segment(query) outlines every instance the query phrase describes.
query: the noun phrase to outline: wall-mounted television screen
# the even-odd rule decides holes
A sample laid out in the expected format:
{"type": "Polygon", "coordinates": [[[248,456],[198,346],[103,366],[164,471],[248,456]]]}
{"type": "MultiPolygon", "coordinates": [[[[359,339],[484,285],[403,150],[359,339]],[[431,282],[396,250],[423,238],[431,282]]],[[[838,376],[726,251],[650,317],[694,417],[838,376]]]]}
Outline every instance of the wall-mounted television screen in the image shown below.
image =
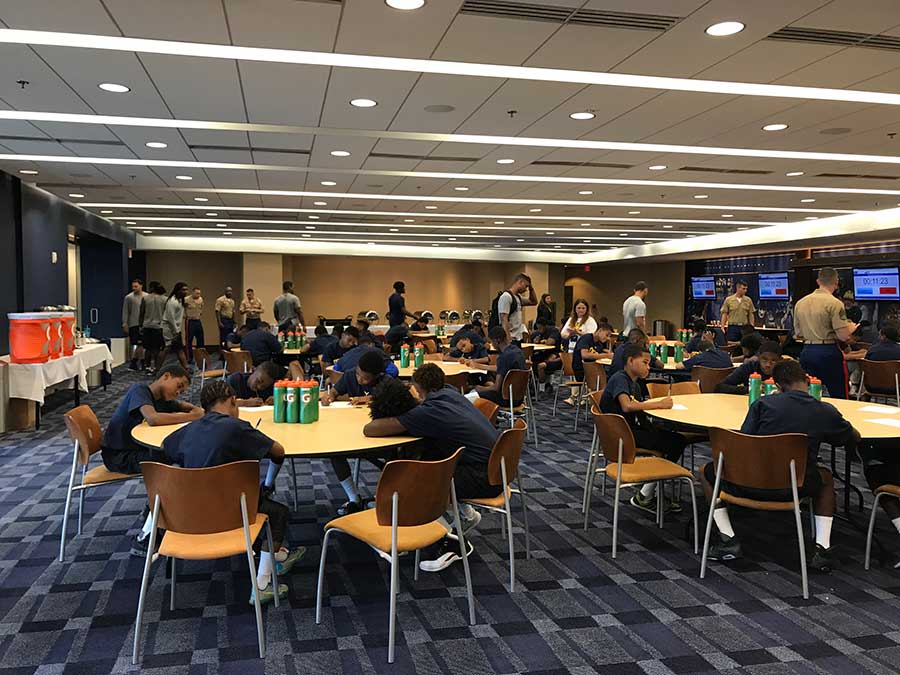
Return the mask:
{"type": "Polygon", "coordinates": [[[759,299],[763,300],[782,299],[786,300],[789,296],[788,279],[787,271],[777,273],[761,273],[758,275],[759,293],[759,299]]]}
{"type": "Polygon", "coordinates": [[[716,296],[715,283],[715,278],[712,276],[704,276],[702,277],[691,277],[692,298],[696,300],[714,300],[716,296]]]}
{"type": "Polygon", "coordinates": [[[854,295],[857,301],[872,300],[900,300],[900,282],[898,282],[898,267],[888,267],[886,268],[853,268],[854,295]]]}

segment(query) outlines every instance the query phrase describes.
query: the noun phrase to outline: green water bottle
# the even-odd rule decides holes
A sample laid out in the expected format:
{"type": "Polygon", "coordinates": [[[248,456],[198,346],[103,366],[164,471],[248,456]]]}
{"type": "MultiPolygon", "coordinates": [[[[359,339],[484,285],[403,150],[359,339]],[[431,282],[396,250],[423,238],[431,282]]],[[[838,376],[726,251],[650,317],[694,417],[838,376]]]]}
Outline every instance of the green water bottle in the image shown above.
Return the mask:
{"type": "Polygon", "coordinates": [[[307,424],[317,422],[319,418],[319,384],[314,380],[298,382],[299,414],[299,424],[307,424]]]}
{"type": "Polygon", "coordinates": [[[777,386],[772,378],[769,378],[763,382],[763,395],[767,396],[771,394],[777,393],[777,386]]]}
{"type": "Polygon", "coordinates": [[[286,423],[286,386],[287,382],[283,381],[279,381],[274,384],[273,394],[274,408],[273,419],[275,423],[286,423]]]}
{"type": "Polygon", "coordinates": [[[660,359],[664,365],[666,364],[668,359],[668,343],[662,343],[659,348],[660,350],[660,359]]]}
{"type": "Polygon", "coordinates": [[[817,400],[821,400],[822,396],[822,384],[821,380],[815,377],[810,377],[809,382],[809,386],[808,391],[809,395],[817,399],[817,400]]]}
{"type": "Polygon", "coordinates": [[[305,332],[300,332],[299,335],[298,347],[301,349],[305,346],[306,342],[306,336],[305,332]]]}
{"type": "Polygon", "coordinates": [[[414,364],[416,368],[421,367],[424,363],[424,346],[420,343],[416,343],[414,351],[414,364]]]}
{"type": "Polygon", "coordinates": [[[405,343],[401,345],[400,354],[400,364],[401,368],[407,368],[410,364],[409,345],[405,343]]]}
{"type": "Polygon", "coordinates": [[[748,378],[749,405],[753,404],[760,398],[762,386],[761,387],[762,379],[760,373],[752,373],[748,378]]]}
{"type": "Polygon", "coordinates": [[[674,351],[674,358],[676,363],[680,363],[684,361],[684,354],[683,345],[677,344],[674,351]]]}
{"type": "Polygon", "coordinates": [[[300,405],[298,383],[294,381],[289,381],[285,389],[286,391],[285,397],[286,401],[286,423],[299,423],[299,411],[300,405]]]}
{"type": "Polygon", "coordinates": [[[285,336],[283,332],[279,332],[277,338],[278,336],[278,341],[280,346],[283,348],[287,347],[286,346],[286,341],[285,336]]]}
{"type": "Polygon", "coordinates": [[[650,343],[649,350],[652,358],[656,358],[657,354],[657,347],[655,343],[650,343]]]}

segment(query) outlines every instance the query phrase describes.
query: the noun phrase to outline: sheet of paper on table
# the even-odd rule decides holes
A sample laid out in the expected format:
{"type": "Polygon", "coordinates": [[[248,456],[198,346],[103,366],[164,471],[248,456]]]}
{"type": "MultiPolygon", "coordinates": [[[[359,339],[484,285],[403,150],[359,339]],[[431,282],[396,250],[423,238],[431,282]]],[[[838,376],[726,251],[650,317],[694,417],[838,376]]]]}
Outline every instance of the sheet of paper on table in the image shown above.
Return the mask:
{"type": "Polygon", "coordinates": [[[336,401],[327,406],[320,405],[320,410],[334,409],[349,408],[353,405],[348,401],[336,401]]]}
{"type": "Polygon", "coordinates": [[[892,415],[900,412],[900,408],[887,406],[875,405],[867,405],[858,409],[858,412],[887,414],[892,415]]]}
{"type": "Polygon", "coordinates": [[[673,410],[686,410],[689,408],[683,404],[679,403],[674,403],[672,407],[673,410]]]}
{"type": "Polygon", "coordinates": [[[242,407],[238,408],[242,411],[257,412],[270,412],[274,410],[274,406],[258,406],[254,407],[242,407]]]}
{"type": "Polygon", "coordinates": [[[880,424],[893,427],[900,428],[900,420],[891,418],[882,418],[878,419],[869,419],[865,421],[872,423],[880,424]]]}

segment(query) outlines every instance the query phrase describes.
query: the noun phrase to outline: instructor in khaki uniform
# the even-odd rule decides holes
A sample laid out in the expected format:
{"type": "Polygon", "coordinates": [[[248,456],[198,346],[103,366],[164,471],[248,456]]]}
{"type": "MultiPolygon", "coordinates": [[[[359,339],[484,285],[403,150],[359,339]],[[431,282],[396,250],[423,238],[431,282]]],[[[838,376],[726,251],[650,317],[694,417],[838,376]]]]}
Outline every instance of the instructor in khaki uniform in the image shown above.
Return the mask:
{"type": "Polygon", "coordinates": [[[726,340],[730,342],[739,342],[742,338],[742,326],[754,324],[755,307],[750,297],[746,295],[748,288],[746,281],[740,280],[735,283],[735,293],[726,298],[721,308],[722,325],[725,330],[726,340]]]}
{"type": "Polygon", "coordinates": [[[847,319],[844,304],[833,295],[839,285],[837,272],[832,268],[821,268],[817,279],[818,289],[797,301],[794,310],[794,328],[795,336],[804,340],[804,346],[800,356],[800,363],[808,374],[819,378],[827,389],[830,397],[847,399],[847,370],[843,355],[836,341],[846,341],[859,325],[847,319]]]}

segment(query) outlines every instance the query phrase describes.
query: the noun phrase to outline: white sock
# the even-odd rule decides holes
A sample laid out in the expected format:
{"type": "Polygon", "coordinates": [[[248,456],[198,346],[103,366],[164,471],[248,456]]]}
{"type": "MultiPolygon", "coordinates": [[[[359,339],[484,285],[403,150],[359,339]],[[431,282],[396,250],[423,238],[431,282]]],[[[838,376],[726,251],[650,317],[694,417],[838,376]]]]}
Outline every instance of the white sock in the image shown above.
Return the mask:
{"type": "Polygon", "coordinates": [[[269,460],[265,481],[265,487],[272,487],[283,464],[284,463],[279,463],[269,460]]]}
{"type": "Polygon", "coordinates": [[[729,538],[735,535],[730,519],[728,511],[725,507],[719,507],[713,510],[714,521],[720,533],[721,534],[729,538]]]}
{"type": "Polygon", "coordinates": [[[466,520],[471,520],[476,517],[476,510],[469,504],[459,504],[459,511],[461,519],[466,520]]]}
{"type": "Polygon", "coordinates": [[[815,515],[814,518],[816,533],[815,532],[816,543],[826,549],[830,549],[830,539],[833,522],[833,517],[815,515]]]}
{"type": "Polygon", "coordinates": [[[477,391],[475,390],[474,390],[464,395],[469,401],[473,402],[480,397],[477,391]]]}
{"type": "Polygon", "coordinates": [[[152,529],[152,511],[147,517],[143,526],[140,534],[138,538],[142,540],[149,535],[152,529]]]}
{"type": "Polygon", "coordinates": [[[341,481],[341,485],[344,490],[348,500],[355,502],[359,501],[359,496],[356,484],[351,476],[341,481]]]}
{"type": "Polygon", "coordinates": [[[892,523],[895,527],[897,530],[899,534],[900,532],[900,517],[891,520],[892,523]]]}
{"type": "Polygon", "coordinates": [[[257,576],[257,585],[260,590],[265,589],[269,584],[272,576],[274,563],[272,553],[267,551],[262,551],[260,554],[260,559],[257,576]]]}
{"type": "Polygon", "coordinates": [[[284,562],[287,558],[288,554],[288,550],[285,548],[281,548],[275,553],[274,558],[276,562],[284,562]]]}
{"type": "Polygon", "coordinates": [[[656,483],[648,483],[643,485],[640,491],[641,496],[647,499],[651,498],[655,495],[656,489],[656,483]]]}

